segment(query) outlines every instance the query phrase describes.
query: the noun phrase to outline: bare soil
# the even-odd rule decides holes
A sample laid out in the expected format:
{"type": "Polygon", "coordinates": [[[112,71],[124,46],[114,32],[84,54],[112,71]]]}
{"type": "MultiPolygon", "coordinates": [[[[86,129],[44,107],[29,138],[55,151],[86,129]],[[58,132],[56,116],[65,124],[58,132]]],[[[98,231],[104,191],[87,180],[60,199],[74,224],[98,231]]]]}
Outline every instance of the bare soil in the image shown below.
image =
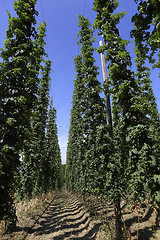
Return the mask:
{"type": "MultiPolygon", "coordinates": [[[[160,240],[160,227],[156,220],[157,214],[156,210],[153,207],[148,201],[147,198],[142,204],[134,203],[129,199],[121,202],[122,215],[123,231],[124,236],[123,237],[124,240],[160,240]]],[[[98,240],[104,239],[111,240],[115,239],[115,218],[114,207],[112,203],[104,199],[103,202],[99,197],[91,196],[87,199],[85,199],[85,204],[90,211],[90,215],[93,215],[95,219],[99,219],[102,224],[100,227],[99,236],[98,240]]]]}
{"type": "MultiPolygon", "coordinates": [[[[47,240],[51,239],[56,240],[74,240],[78,239],[85,240],[111,240],[115,239],[114,209],[112,203],[110,203],[104,199],[103,201],[99,198],[94,196],[84,199],[79,195],[69,192],[65,188],[60,192],[54,192],[31,200],[27,202],[21,202],[17,204],[18,227],[17,231],[11,234],[4,234],[0,239],[5,240],[47,240]]],[[[153,240],[155,239],[160,240],[160,229],[156,224],[156,211],[145,201],[141,206],[135,205],[124,200],[121,205],[122,209],[123,230],[124,234],[124,239],[129,240],[153,240]]]]}
{"type": "Polygon", "coordinates": [[[28,240],[36,239],[34,240],[45,239],[52,239],[56,240],[65,239],[96,239],[96,235],[98,230],[99,225],[94,223],[89,216],[89,212],[85,211],[81,203],[79,202],[71,195],[66,191],[62,191],[64,192],[59,193],[54,201],[49,208],[29,233],[25,239],[28,240]]]}
{"type": "Polygon", "coordinates": [[[19,230],[11,235],[5,235],[0,239],[7,240],[5,239],[20,240],[24,239],[27,240],[37,240],[41,239],[45,240],[52,239],[56,240],[65,239],[65,240],[70,239],[79,239],[83,240],[92,239],[92,240],[97,239],[96,237],[100,224],[96,221],[91,220],[89,213],[78,200],[71,195],[67,190],[63,190],[56,195],[53,201],[49,204],[47,209],[41,210],[41,216],[38,216],[37,214],[27,218],[26,223],[27,227],[24,226],[25,220],[24,218],[23,221],[18,220],[19,230]]]}

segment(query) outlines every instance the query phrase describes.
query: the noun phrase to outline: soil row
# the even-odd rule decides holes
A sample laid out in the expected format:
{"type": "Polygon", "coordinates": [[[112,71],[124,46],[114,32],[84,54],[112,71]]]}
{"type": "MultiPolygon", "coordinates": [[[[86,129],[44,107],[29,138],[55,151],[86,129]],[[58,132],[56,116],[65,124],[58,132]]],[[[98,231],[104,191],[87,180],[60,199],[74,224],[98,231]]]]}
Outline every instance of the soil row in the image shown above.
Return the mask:
{"type": "MultiPolygon", "coordinates": [[[[27,203],[22,202],[17,205],[17,210],[19,229],[11,235],[5,235],[0,239],[4,240],[8,239],[13,240],[45,240],[49,239],[58,240],[86,240],[90,239],[95,240],[113,240],[115,236],[115,226],[114,209],[113,205],[106,200],[103,200],[97,197],[93,196],[84,199],[79,196],[69,192],[65,188],[62,191],[53,193],[50,195],[35,199],[27,203]]],[[[133,203],[123,201],[121,204],[122,211],[124,239],[139,240],[145,240],[160,239],[160,229],[155,224],[156,214],[153,208],[146,203],[137,208],[137,205],[133,210],[133,203]]]]}

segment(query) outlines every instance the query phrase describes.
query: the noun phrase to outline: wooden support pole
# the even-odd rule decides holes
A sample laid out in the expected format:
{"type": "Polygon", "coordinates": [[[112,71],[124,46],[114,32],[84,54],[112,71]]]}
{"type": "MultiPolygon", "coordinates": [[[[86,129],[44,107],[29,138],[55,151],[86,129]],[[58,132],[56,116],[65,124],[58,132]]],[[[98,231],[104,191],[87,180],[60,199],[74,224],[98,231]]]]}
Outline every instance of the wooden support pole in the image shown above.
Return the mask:
{"type": "MultiPolygon", "coordinates": [[[[110,126],[110,137],[113,138],[113,129],[112,118],[111,107],[110,98],[110,94],[107,94],[106,98],[107,104],[107,110],[108,118],[108,122],[110,126]]],[[[101,62],[102,66],[103,78],[104,82],[107,81],[107,76],[106,65],[105,60],[104,53],[101,53],[101,62]]],[[[103,42],[101,40],[99,43],[100,46],[103,46],[103,42]]],[[[109,89],[105,90],[108,92],[109,92],[109,89]]]]}
{"type": "MultiPolygon", "coordinates": [[[[122,238],[122,217],[120,204],[121,200],[120,196],[118,199],[114,199],[114,206],[115,216],[116,234],[116,240],[121,240],[122,238]]],[[[109,89],[106,89],[106,95],[107,107],[108,121],[110,128],[109,135],[113,140],[113,133],[112,116],[111,109],[110,98],[109,89]]],[[[101,60],[103,76],[104,81],[107,81],[107,74],[105,60],[104,53],[101,53],[101,60]]],[[[103,46],[103,42],[101,40],[99,43],[100,46],[103,46]]],[[[113,144],[112,142],[112,147],[114,153],[115,149],[113,144]]]]}
{"type": "MultiPolygon", "coordinates": [[[[101,59],[102,69],[103,75],[103,79],[105,82],[107,78],[107,74],[105,60],[104,53],[99,54],[101,55],[101,59]]],[[[103,42],[101,40],[99,43],[100,46],[103,46],[103,42]]]]}

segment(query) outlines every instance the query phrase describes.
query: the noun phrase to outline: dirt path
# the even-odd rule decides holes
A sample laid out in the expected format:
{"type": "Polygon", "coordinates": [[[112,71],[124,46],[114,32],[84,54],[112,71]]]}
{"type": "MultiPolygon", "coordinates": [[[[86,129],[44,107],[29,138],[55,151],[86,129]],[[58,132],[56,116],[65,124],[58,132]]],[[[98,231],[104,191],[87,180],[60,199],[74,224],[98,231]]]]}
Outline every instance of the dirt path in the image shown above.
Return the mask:
{"type": "MultiPolygon", "coordinates": [[[[16,231],[10,234],[4,234],[0,239],[5,240],[50,240],[48,239],[57,240],[90,240],[88,239],[97,240],[110,240],[115,238],[115,226],[114,207],[112,203],[104,199],[103,202],[99,197],[91,196],[85,199],[85,203],[79,194],[72,194],[64,189],[58,193],[57,191],[34,199],[34,198],[29,201],[19,202],[17,205],[17,214],[18,218],[16,231]]],[[[135,205],[135,209],[133,211],[133,202],[127,202],[124,199],[121,204],[122,210],[122,215],[124,235],[125,239],[138,240],[160,240],[160,227],[155,225],[156,213],[146,200],[140,208],[135,205]]]]}
{"type": "Polygon", "coordinates": [[[52,239],[55,240],[65,239],[66,240],[70,239],[74,240],[79,239],[84,240],[93,239],[91,240],[97,239],[97,235],[99,224],[94,222],[90,220],[89,213],[83,208],[82,204],[72,197],[68,192],[65,190],[58,194],[56,198],[45,213],[41,217],[39,220],[30,231],[25,239],[26,240],[52,239]]]}

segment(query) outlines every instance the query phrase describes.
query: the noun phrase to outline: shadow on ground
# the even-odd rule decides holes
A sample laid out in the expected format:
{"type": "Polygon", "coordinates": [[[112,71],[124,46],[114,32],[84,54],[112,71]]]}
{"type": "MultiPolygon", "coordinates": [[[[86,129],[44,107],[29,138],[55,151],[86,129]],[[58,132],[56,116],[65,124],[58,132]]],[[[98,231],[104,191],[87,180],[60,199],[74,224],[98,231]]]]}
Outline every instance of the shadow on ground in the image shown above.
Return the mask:
{"type": "Polygon", "coordinates": [[[100,226],[101,225],[97,223],[93,223],[90,219],[89,214],[86,210],[83,209],[82,204],[81,204],[77,201],[73,199],[70,199],[69,196],[64,195],[60,194],[55,201],[50,207],[46,213],[42,216],[38,222],[34,227],[34,228],[29,231],[29,235],[42,238],[47,239],[47,235],[53,236],[54,240],[66,239],[71,239],[77,240],[75,239],[88,240],[88,239],[95,240],[96,236],[100,226]]]}

